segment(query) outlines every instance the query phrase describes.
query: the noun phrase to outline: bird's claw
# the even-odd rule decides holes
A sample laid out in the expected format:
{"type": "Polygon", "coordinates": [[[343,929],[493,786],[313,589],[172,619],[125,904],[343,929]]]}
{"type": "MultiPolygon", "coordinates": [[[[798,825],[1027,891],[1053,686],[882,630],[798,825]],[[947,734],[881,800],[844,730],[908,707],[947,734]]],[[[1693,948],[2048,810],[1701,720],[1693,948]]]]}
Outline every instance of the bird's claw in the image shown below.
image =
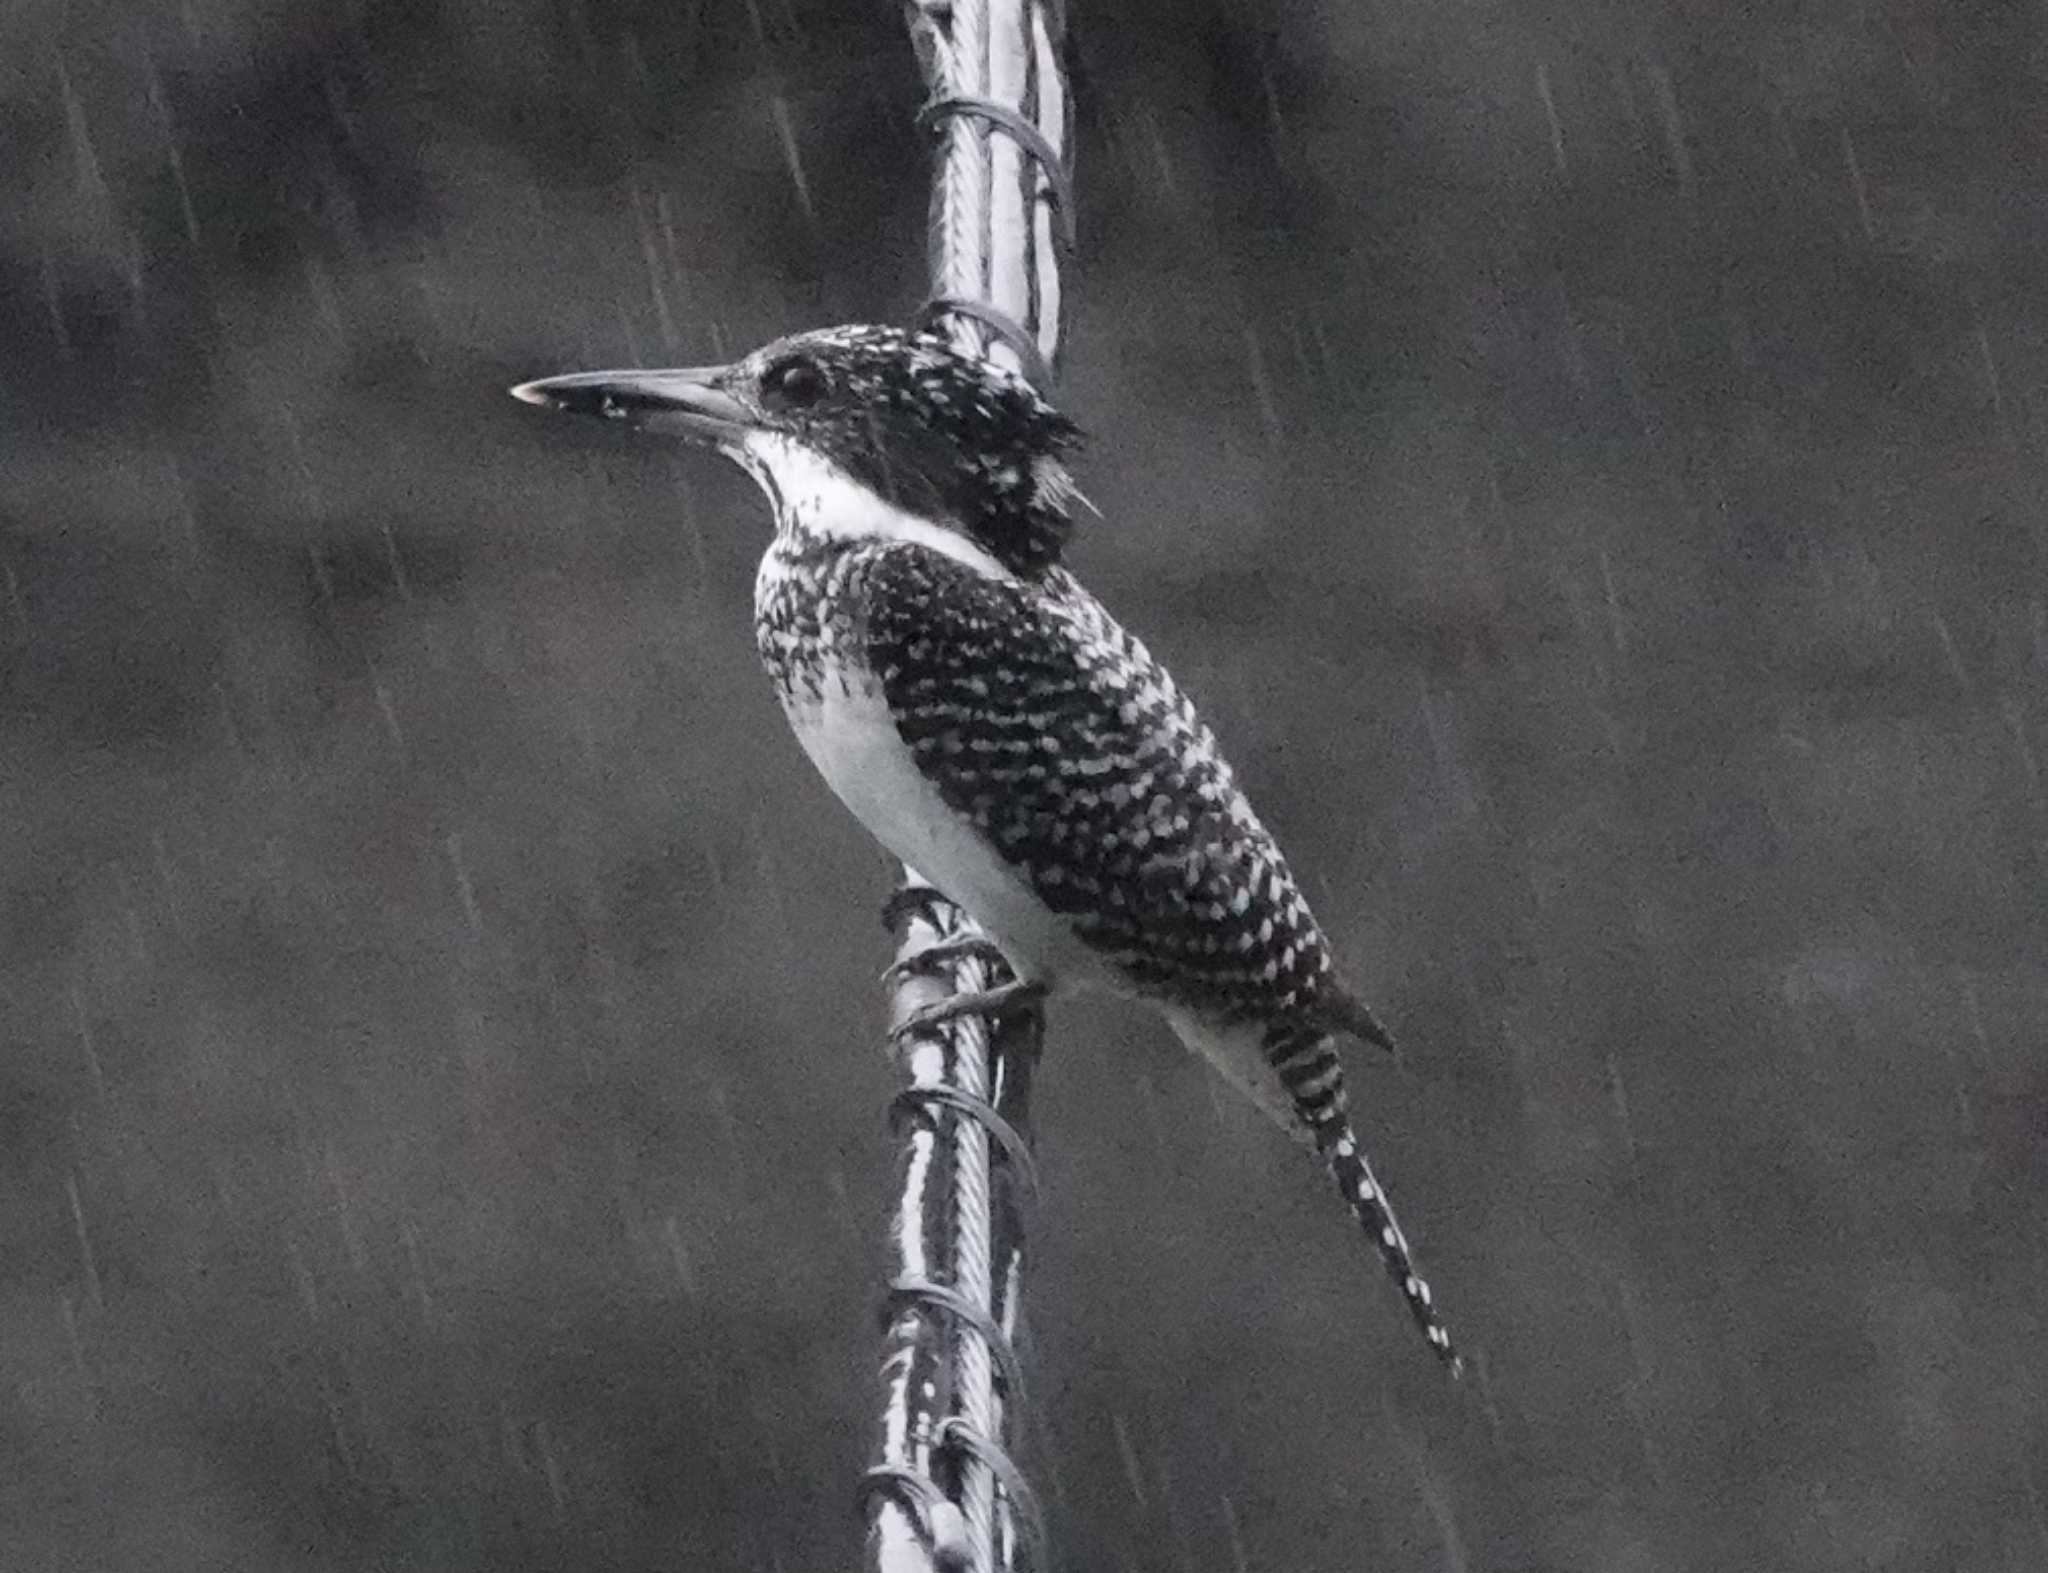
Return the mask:
{"type": "Polygon", "coordinates": [[[990,964],[1001,964],[1005,959],[1000,950],[990,939],[977,935],[959,935],[933,944],[894,962],[882,973],[880,981],[884,988],[892,990],[907,978],[936,975],[943,969],[962,961],[980,960],[990,964]]]}
{"type": "Polygon", "coordinates": [[[891,1038],[900,1043],[914,1037],[927,1035],[947,1023],[969,1015],[980,1015],[996,1020],[1037,1005],[1045,997],[1046,985],[1036,981],[1014,980],[993,988],[951,995],[915,1011],[892,1029],[891,1038]]]}

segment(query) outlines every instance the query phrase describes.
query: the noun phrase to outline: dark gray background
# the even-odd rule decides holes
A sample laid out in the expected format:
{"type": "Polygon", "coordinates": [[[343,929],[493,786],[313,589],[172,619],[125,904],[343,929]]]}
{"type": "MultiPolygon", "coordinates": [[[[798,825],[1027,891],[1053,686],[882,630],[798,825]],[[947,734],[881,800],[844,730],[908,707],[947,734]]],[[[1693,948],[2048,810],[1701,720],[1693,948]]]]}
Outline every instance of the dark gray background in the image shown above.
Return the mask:
{"type": "MultiPolygon", "coordinates": [[[[1080,570],[1201,696],[1354,970],[1411,1046],[1405,1068],[1356,1063],[1362,1117],[1449,1315],[1490,1379],[1448,1390],[1319,1175],[1133,1009],[1062,1008],[1037,1103],[1048,1192],[1034,1239],[1035,1464],[1068,1568],[2028,1570],[2044,1566],[2044,790],[2044,62],[2040,9],[2011,3],[1076,4],[1082,240],[1066,404],[1094,432],[1080,570]]],[[[747,482],[703,458],[515,406],[509,381],[588,365],[716,359],[790,328],[915,308],[926,188],[909,50],[884,4],[16,0],[0,16],[0,1563],[23,1570],[844,1568],[870,1405],[891,1077],[876,1042],[887,864],[811,777],[754,668],[747,608],[766,513],[747,482]]]]}

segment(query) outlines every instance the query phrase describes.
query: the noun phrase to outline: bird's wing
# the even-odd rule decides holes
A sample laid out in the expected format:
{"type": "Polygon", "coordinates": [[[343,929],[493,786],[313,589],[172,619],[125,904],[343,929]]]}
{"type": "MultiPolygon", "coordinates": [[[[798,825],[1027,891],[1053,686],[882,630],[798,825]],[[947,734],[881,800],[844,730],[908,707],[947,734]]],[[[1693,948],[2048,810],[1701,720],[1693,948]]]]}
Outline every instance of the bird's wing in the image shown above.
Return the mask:
{"type": "MultiPolygon", "coordinates": [[[[875,554],[866,567],[864,651],[916,766],[953,810],[971,821],[1011,867],[1139,992],[1221,1020],[1322,1019],[1344,995],[1334,976],[1327,944],[1277,847],[1245,800],[1211,733],[1164,668],[1064,571],[1054,570],[1038,588],[997,580],[926,547],[897,543],[875,554]]],[[[1353,1031],[1349,1021],[1333,1015],[1330,1030],[1353,1031]]]]}

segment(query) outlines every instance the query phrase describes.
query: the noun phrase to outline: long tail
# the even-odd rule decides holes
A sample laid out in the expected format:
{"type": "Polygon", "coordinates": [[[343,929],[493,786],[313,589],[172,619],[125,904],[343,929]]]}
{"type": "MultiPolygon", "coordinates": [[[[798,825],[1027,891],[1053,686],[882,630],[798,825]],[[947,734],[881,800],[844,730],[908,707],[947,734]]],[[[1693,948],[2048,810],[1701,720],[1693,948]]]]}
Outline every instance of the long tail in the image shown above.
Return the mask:
{"type": "Polygon", "coordinates": [[[1344,1198],[1375,1245],[1385,1269],[1402,1292],[1414,1321],[1453,1377],[1461,1375],[1463,1363],[1433,1305],[1431,1290],[1415,1269],[1410,1250],[1386,1193],[1375,1177],[1349,1117],[1343,1072],[1330,1035],[1319,1028],[1283,1023],[1268,1029],[1263,1042],[1265,1056],[1291,1097],[1296,1112],[1309,1129],[1344,1198]]]}

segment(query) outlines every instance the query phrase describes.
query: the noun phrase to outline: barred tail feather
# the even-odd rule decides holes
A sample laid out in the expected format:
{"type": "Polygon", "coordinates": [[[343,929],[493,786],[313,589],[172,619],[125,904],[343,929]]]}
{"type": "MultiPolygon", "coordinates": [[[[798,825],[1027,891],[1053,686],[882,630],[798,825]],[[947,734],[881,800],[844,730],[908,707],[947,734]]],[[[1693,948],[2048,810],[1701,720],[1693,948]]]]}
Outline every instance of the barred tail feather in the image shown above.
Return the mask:
{"type": "Polygon", "coordinates": [[[1408,1245],[1385,1191],[1377,1181],[1349,1118],[1342,1068],[1327,1032],[1282,1025],[1266,1033],[1265,1056],[1290,1095],[1296,1113],[1307,1126],[1344,1199],[1374,1243],[1386,1271],[1400,1289],[1417,1326],[1454,1378],[1462,1374],[1462,1361],[1434,1307],[1430,1288],[1417,1272],[1408,1245]]]}

